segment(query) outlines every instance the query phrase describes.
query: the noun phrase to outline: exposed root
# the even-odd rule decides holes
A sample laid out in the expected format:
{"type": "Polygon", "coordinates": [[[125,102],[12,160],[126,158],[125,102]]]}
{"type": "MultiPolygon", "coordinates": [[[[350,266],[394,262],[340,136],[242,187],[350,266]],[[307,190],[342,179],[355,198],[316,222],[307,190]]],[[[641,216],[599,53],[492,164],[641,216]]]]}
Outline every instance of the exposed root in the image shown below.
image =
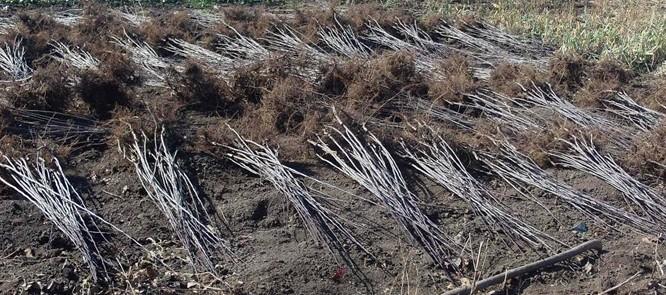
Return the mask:
{"type": "Polygon", "coordinates": [[[35,138],[51,138],[61,143],[80,143],[84,146],[88,147],[103,144],[106,136],[110,132],[106,127],[101,126],[95,121],[87,118],[50,111],[10,109],[12,124],[6,128],[19,133],[24,133],[35,138]]]}
{"type": "Polygon", "coordinates": [[[416,98],[407,98],[398,100],[392,103],[392,105],[415,114],[426,114],[430,117],[448,124],[451,124],[452,126],[466,130],[473,130],[473,123],[467,119],[464,115],[453,110],[445,106],[422,99],[416,98]]]}
{"type": "Polygon", "coordinates": [[[77,69],[82,71],[91,70],[96,70],[99,68],[100,62],[97,58],[93,57],[89,52],[83,50],[77,49],[72,49],[68,46],[61,42],[56,41],[52,43],[54,50],[55,55],[52,55],[53,58],[66,65],[77,69]]]}
{"type": "Polygon", "coordinates": [[[425,50],[425,49],[401,39],[393,35],[387,31],[375,20],[371,20],[365,25],[369,31],[365,37],[366,39],[371,41],[377,44],[393,50],[398,51],[402,50],[414,52],[421,52],[425,50]]]}
{"type": "Polygon", "coordinates": [[[207,65],[209,69],[221,74],[224,75],[228,74],[234,62],[233,60],[220,54],[197,45],[189,43],[183,40],[177,39],[170,39],[166,50],[183,57],[192,59],[197,61],[201,64],[207,65]]]}
{"type": "Polygon", "coordinates": [[[6,34],[12,30],[16,29],[16,23],[14,19],[10,18],[0,17],[0,35],[2,35],[6,34]]]}
{"type": "Polygon", "coordinates": [[[495,92],[483,91],[479,91],[475,94],[466,95],[470,100],[452,104],[460,106],[467,107],[479,110],[490,118],[503,126],[517,131],[538,130],[544,127],[546,123],[539,115],[530,109],[528,105],[523,102],[519,99],[511,98],[495,92]]]}
{"type": "Polygon", "coordinates": [[[58,12],[52,16],[53,20],[58,23],[67,26],[73,26],[77,24],[82,20],[83,16],[81,16],[82,10],[80,9],[69,9],[71,10],[67,10],[58,12]]]}
{"type": "Polygon", "coordinates": [[[120,18],[125,20],[135,27],[140,27],[146,23],[150,22],[150,18],[144,15],[143,15],[128,11],[124,11],[114,10],[113,13],[114,13],[120,17],[120,18]]]}
{"type": "Polygon", "coordinates": [[[628,148],[630,144],[630,136],[626,136],[632,132],[625,127],[598,114],[588,112],[576,106],[567,100],[558,96],[548,84],[548,90],[544,90],[534,84],[531,89],[525,93],[525,101],[537,107],[540,107],[554,112],[571,121],[583,129],[592,129],[604,130],[609,137],[613,139],[612,142],[615,146],[624,149],[628,148]]]}
{"type": "MultiPolygon", "coordinates": [[[[437,57],[433,55],[429,52],[428,47],[419,43],[413,44],[395,36],[383,29],[375,19],[367,24],[369,31],[365,38],[375,43],[395,51],[403,51],[408,53],[414,55],[414,63],[417,69],[421,72],[431,75],[433,80],[443,79],[444,77],[441,71],[438,70],[437,57]]],[[[417,27],[413,27],[413,34],[419,35],[421,32],[417,27]]],[[[398,29],[403,29],[399,24],[406,28],[408,27],[401,22],[399,22],[398,29]]]]}
{"type": "Polygon", "coordinates": [[[319,61],[325,61],[329,59],[329,55],[315,45],[311,45],[301,39],[296,31],[285,25],[285,26],[281,28],[277,27],[275,31],[270,31],[265,39],[269,44],[269,48],[279,52],[283,52],[299,56],[309,57],[319,61]]]}
{"type": "Polygon", "coordinates": [[[265,47],[253,39],[240,34],[235,28],[228,26],[235,34],[235,38],[220,34],[216,35],[221,39],[221,44],[219,48],[225,55],[230,56],[236,61],[243,60],[247,63],[250,63],[267,59],[270,53],[265,47]]]}
{"type": "Polygon", "coordinates": [[[537,58],[545,58],[534,61],[545,67],[546,57],[553,52],[550,50],[541,43],[533,40],[526,40],[514,35],[508,33],[485,22],[475,22],[475,24],[465,26],[465,30],[471,35],[476,37],[481,38],[493,43],[504,47],[511,52],[521,52],[537,58]]]}
{"type": "Polygon", "coordinates": [[[516,64],[531,64],[538,68],[545,68],[547,65],[547,59],[541,58],[537,59],[525,58],[495,44],[515,45],[522,49],[521,45],[516,45],[519,41],[514,38],[510,38],[508,34],[502,32],[496,29],[487,29],[471,26],[467,27],[472,28],[470,34],[449,24],[445,24],[438,27],[436,31],[443,37],[450,39],[462,45],[463,49],[467,54],[484,60],[492,65],[496,65],[500,62],[508,62],[516,64]],[[481,38],[474,35],[484,36],[486,38],[481,38]]]}
{"type": "Polygon", "coordinates": [[[209,28],[217,26],[219,24],[224,22],[224,17],[220,15],[203,10],[191,10],[189,13],[191,20],[199,25],[204,28],[209,28]]]}
{"type": "Polygon", "coordinates": [[[387,208],[393,217],[401,226],[412,242],[416,243],[441,267],[445,269],[455,267],[449,261],[452,253],[460,247],[450,238],[417,207],[417,198],[409,189],[394,159],[388,151],[372,133],[367,132],[370,141],[366,143],[362,142],[337,116],[336,118],[341,126],[342,130],[329,126],[323,138],[319,137],[317,141],[308,141],[322,150],[325,154],[317,156],[322,160],[354,180],[370,191],[377,200],[387,208]]]}

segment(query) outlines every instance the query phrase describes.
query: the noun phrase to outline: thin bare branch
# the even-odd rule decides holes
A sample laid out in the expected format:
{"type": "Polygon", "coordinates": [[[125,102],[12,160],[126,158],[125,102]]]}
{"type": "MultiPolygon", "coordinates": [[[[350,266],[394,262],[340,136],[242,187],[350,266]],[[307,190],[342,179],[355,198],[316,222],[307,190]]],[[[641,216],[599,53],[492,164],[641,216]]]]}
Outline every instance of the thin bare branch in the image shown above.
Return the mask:
{"type": "Polygon", "coordinates": [[[150,86],[161,87],[165,85],[166,78],[164,73],[169,66],[168,63],[161,58],[150,45],[145,42],[140,42],[135,40],[128,35],[127,32],[123,32],[126,38],[122,39],[116,36],[112,36],[112,38],[116,44],[120,46],[129,54],[132,61],[142,67],[149,76],[147,79],[146,84],[150,86]]]}
{"type": "Polygon", "coordinates": [[[364,143],[335,115],[342,130],[329,126],[325,135],[310,143],[322,149],[325,155],[317,155],[320,159],[354,180],[371,192],[374,197],[387,208],[392,216],[400,225],[411,241],[417,243],[437,264],[446,269],[453,266],[449,261],[451,253],[459,249],[459,245],[450,238],[419,209],[417,198],[409,189],[395,161],[388,151],[372,133],[366,131],[370,142],[364,143]]]}
{"type": "Polygon", "coordinates": [[[24,81],[30,79],[32,76],[33,71],[27,63],[24,57],[25,55],[25,49],[21,45],[23,39],[15,39],[13,45],[5,44],[4,49],[0,46],[0,70],[4,71],[7,76],[14,81],[24,81]]]}
{"type": "Polygon", "coordinates": [[[568,153],[550,153],[557,159],[557,163],[565,167],[576,169],[595,176],[604,181],[619,191],[623,193],[625,200],[630,207],[638,207],[645,216],[654,222],[666,228],[666,202],[653,190],[648,186],[640,182],[631,176],[615,162],[610,155],[602,155],[598,152],[591,139],[588,141],[574,137],[572,141],[562,139],[558,139],[567,144],[572,152],[568,153]]]}
{"type": "Polygon", "coordinates": [[[57,159],[52,160],[56,169],[47,168],[44,159],[38,158],[32,161],[26,158],[21,158],[13,160],[5,156],[4,161],[0,166],[6,170],[11,180],[0,177],[0,181],[13,189],[37,207],[74,245],[82,255],[84,261],[89,267],[93,280],[97,282],[101,275],[108,279],[106,266],[99,248],[95,240],[94,234],[100,231],[94,219],[86,217],[92,213],[86,208],[82,199],[68,180],[64,173],[57,159]]]}
{"type": "Polygon", "coordinates": [[[609,221],[629,226],[641,232],[649,234],[657,234],[663,232],[649,220],[591,197],[558,180],[542,169],[528,157],[517,150],[517,148],[505,140],[499,144],[500,152],[496,154],[484,152],[479,157],[490,169],[494,173],[520,192],[533,198],[525,186],[532,186],[544,191],[562,200],[591,218],[610,226],[609,221]]]}
{"type": "MultiPolygon", "coordinates": [[[[148,196],[159,209],[167,219],[172,229],[186,250],[194,268],[210,272],[214,274],[217,272],[211,256],[221,247],[229,257],[233,257],[231,250],[228,246],[228,242],[218,236],[207,224],[211,219],[205,208],[204,204],[189,178],[176,162],[176,153],[169,152],[164,139],[164,129],[161,134],[154,139],[153,147],[149,147],[149,141],[144,133],[140,139],[132,132],[134,141],[129,148],[129,154],[128,159],[134,164],[136,173],[148,196]]],[[[128,155],[125,151],[121,149],[122,155],[128,155]]]]}
{"type": "Polygon", "coordinates": [[[490,229],[500,231],[509,237],[517,246],[521,240],[530,247],[537,249],[542,247],[551,251],[551,243],[564,244],[558,240],[529,224],[510,214],[508,209],[488,191],[469,173],[452,148],[439,135],[433,135],[434,131],[430,130],[430,137],[423,136],[418,147],[407,147],[405,143],[401,142],[406,158],[410,158],[413,167],[469,204],[477,215],[481,217],[490,229]]]}
{"type": "Polygon", "coordinates": [[[300,181],[296,179],[290,168],[283,165],[277,157],[277,152],[268,147],[246,139],[232,129],[236,137],[235,145],[226,147],[231,151],[228,155],[232,161],[242,168],[267,180],[291,202],[309,233],[312,237],[327,248],[336,259],[340,258],[350,269],[359,272],[359,268],[344,245],[349,241],[368,255],[372,255],[344,224],[340,217],[322,204],[319,200],[330,198],[317,191],[308,188],[300,181]]]}

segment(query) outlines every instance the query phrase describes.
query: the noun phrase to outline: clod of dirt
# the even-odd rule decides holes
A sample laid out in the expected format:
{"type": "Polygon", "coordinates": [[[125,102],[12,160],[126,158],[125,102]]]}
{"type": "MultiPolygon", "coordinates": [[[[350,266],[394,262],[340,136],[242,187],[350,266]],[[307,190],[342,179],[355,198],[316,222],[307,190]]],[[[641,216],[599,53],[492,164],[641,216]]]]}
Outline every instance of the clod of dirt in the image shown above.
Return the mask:
{"type": "Polygon", "coordinates": [[[289,77],[275,83],[273,88],[264,96],[264,100],[262,101],[261,114],[263,121],[268,122],[280,133],[290,133],[298,130],[308,114],[308,106],[309,102],[314,100],[312,97],[313,92],[304,82],[297,78],[289,77]]]}
{"type": "Polygon", "coordinates": [[[77,91],[84,102],[88,104],[94,114],[99,118],[103,120],[111,118],[112,111],[118,106],[127,106],[129,103],[129,98],[121,82],[114,79],[114,78],[96,71],[88,71],[81,74],[80,81],[77,86],[77,91]]]}
{"type": "Polygon", "coordinates": [[[576,134],[575,132],[576,128],[573,124],[565,120],[559,119],[552,122],[550,127],[543,130],[533,131],[529,131],[519,135],[516,139],[516,144],[514,144],[518,149],[520,151],[529,157],[538,165],[543,168],[552,167],[552,160],[548,153],[551,152],[567,152],[567,145],[557,138],[570,139],[570,135],[576,134]]]}
{"type": "Polygon", "coordinates": [[[242,106],[239,99],[230,95],[230,92],[225,82],[219,79],[213,74],[206,72],[201,66],[191,62],[186,65],[182,74],[174,71],[170,75],[168,83],[179,99],[183,102],[191,105],[202,111],[216,111],[225,116],[238,115],[242,110],[242,106]]]}
{"type": "Polygon", "coordinates": [[[577,55],[556,54],[551,60],[549,66],[549,80],[555,90],[561,93],[566,93],[570,94],[575,92],[582,86],[587,68],[590,64],[584,59],[577,55]]]}
{"type": "Polygon", "coordinates": [[[261,74],[261,65],[253,65],[253,66],[242,68],[236,71],[230,82],[232,94],[243,101],[246,101],[255,104],[261,102],[263,95],[263,89],[267,84],[267,78],[261,74]]]}
{"type": "Polygon", "coordinates": [[[143,132],[150,132],[156,130],[155,121],[152,119],[145,116],[140,112],[123,107],[118,107],[113,112],[113,119],[109,126],[111,135],[108,141],[108,146],[113,147],[119,145],[126,146],[133,142],[131,131],[139,132],[139,130],[143,132]]]}
{"type": "Polygon", "coordinates": [[[360,74],[364,67],[361,61],[356,61],[352,60],[352,61],[343,62],[325,66],[324,68],[320,70],[323,74],[318,84],[318,92],[326,94],[326,95],[335,96],[343,95],[347,91],[347,87],[352,84],[356,76],[360,74]]]}
{"type": "Polygon", "coordinates": [[[99,59],[101,60],[100,67],[100,72],[108,74],[111,78],[120,82],[128,86],[137,86],[140,82],[136,67],[127,56],[117,52],[107,52],[99,59]]]}
{"type": "Polygon", "coordinates": [[[603,60],[590,67],[586,75],[586,79],[583,86],[573,97],[574,102],[578,105],[588,107],[599,107],[603,105],[603,99],[613,96],[615,91],[621,90],[622,86],[627,84],[634,75],[631,71],[622,67],[619,63],[608,60],[603,60]]]}

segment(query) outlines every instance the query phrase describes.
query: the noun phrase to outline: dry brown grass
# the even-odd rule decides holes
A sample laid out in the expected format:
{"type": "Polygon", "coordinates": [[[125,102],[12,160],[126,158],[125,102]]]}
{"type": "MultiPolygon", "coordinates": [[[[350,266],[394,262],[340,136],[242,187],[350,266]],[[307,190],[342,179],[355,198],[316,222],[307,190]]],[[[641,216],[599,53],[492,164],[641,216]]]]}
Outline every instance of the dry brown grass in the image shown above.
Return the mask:
{"type": "Polygon", "coordinates": [[[343,21],[351,26],[355,31],[362,32],[366,30],[366,24],[371,20],[375,20],[384,28],[390,32],[394,31],[390,28],[399,20],[400,20],[406,23],[411,23],[416,19],[414,15],[407,10],[399,7],[389,9],[376,3],[368,3],[362,4],[352,5],[346,8],[343,21]]]}
{"type": "Polygon", "coordinates": [[[632,97],[634,97],[638,103],[651,109],[666,113],[666,76],[658,76],[654,77],[647,78],[646,86],[642,89],[638,90],[632,97]]]}
{"type": "Polygon", "coordinates": [[[199,34],[200,29],[197,23],[193,21],[186,10],[172,12],[166,11],[160,16],[156,18],[151,18],[151,20],[143,25],[138,31],[150,45],[154,47],[160,54],[169,55],[168,51],[161,49],[166,46],[169,39],[177,39],[184,40],[191,43],[195,41],[199,34]]]}
{"type": "Polygon", "coordinates": [[[58,63],[50,63],[36,69],[31,80],[25,84],[16,84],[9,86],[5,85],[5,89],[8,101],[13,106],[17,108],[23,108],[41,110],[56,111],[61,112],[73,106],[72,94],[67,85],[69,81],[67,80],[68,72],[64,67],[58,63]]]}
{"type": "Polygon", "coordinates": [[[491,75],[488,81],[488,85],[495,91],[510,96],[516,96],[523,92],[521,86],[526,87],[531,87],[531,84],[542,85],[546,80],[546,74],[529,65],[520,65],[504,63],[500,63],[491,73],[491,75]]]}
{"type": "Polygon", "coordinates": [[[63,41],[69,33],[69,28],[57,23],[47,16],[43,14],[35,12],[31,12],[25,13],[23,12],[18,14],[19,22],[15,29],[8,32],[7,34],[0,36],[0,44],[6,43],[11,44],[20,39],[22,47],[25,49],[25,59],[30,66],[34,68],[45,65],[48,61],[40,57],[50,53],[51,49],[49,43],[54,40],[57,41],[63,41]]]}
{"type": "Polygon", "coordinates": [[[547,152],[557,151],[562,152],[566,151],[567,147],[566,144],[558,140],[558,138],[567,139],[576,132],[576,126],[572,123],[564,119],[557,119],[552,122],[551,127],[543,130],[534,130],[517,135],[514,145],[523,153],[531,158],[538,165],[543,168],[552,167],[551,159],[547,152]]]}
{"type": "Polygon", "coordinates": [[[360,75],[364,68],[363,62],[358,60],[338,62],[324,67],[319,71],[322,73],[318,86],[318,92],[331,96],[337,96],[342,95],[347,92],[348,86],[352,85],[357,75],[360,75]]]}
{"type": "MultiPolygon", "coordinates": [[[[225,22],[234,28],[242,35],[257,39],[265,37],[274,24],[278,24],[281,22],[279,18],[261,6],[229,6],[222,9],[223,14],[225,18],[225,22]]],[[[233,35],[233,31],[225,24],[221,24],[216,28],[220,33],[228,35],[233,35]]]]}
{"type": "Polygon", "coordinates": [[[630,82],[634,75],[630,70],[623,68],[623,66],[617,62],[609,60],[603,60],[590,66],[589,69],[585,74],[585,79],[582,88],[577,91],[573,97],[573,100],[577,105],[587,107],[601,107],[603,99],[612,96],[614,91],[619,91],[630,82]]]}
{"type": "Polygon", "coordinates": [[[265,124],[273,126],[280,134],[287,134],[302,132],[303,123],[309,114],[309,105],[317,99],[314,97],[312,87],[307,83],[295,77],[288,77],[284,79],[277,81],[272,89],[265,94],[260,109],[260,113],[261,121],[265,124]]]}
{"type": "Polygon", "coordinates": [[[397,52],[393,53],[387,53],[367,62],[362,71],[355,75],[353,80],[346,87],[347,90],[345,95],[349,100],[359,103],[383,103],[387,101],[403,95],[418,96],[423,96],[427,91],[423,78],[417,73],[414,61],[414,56],[405,52],[397,52]]]}
{"type": "Polygon", "coordinates": [[[87,49],[94,55],[99,55],[107,51],[107,42],[109,42],[111,36],[122,36],[124,31],[132,32],[132,28],[123,21],[114,16],[110,9],[105,5],[88,0],[84,6],[82,21],[75,25],[71,30],[70,38],[74,43],[87,49]]]}
{"type": "Polygon", "coordinates": [[[589,65],[588,61],[578,55],[566,54],[557,54],[549,61],[549,80],[557,92],[564,94],[569,94],[574,93],[583,85],[586,70],[589,65]]]}
{"type": "Polygon", "coordinates": [[[439,80],[430,80],[428,83],[428,97],[435,101],[439,101],[443,100],[447,101],[456,102],[462,101],[464,94],[472,92],[479,87],[479,83],[474,77],[467,58],[460,55],[455,55],[446,58],[439,63],[439,67],[442,71],[443,79],[439,80]]]}
{"type": "Polygon", "coordinates": [[[243,111],[239,98],[232,95],[225,81],[221,80],[218,75],[208,72],[202,67],[195,63],[190,61],[185,66],[183,73],[172,71],[167,80],[170,87],[174,92],[177,98],[184,103],[192,106],[201,111],[220,114],[224,116],[233,116],[243,111]]]}
{"type": "Polygon", "coordinates": [[[637,136],[630,151],[625,154],[622,160],[625,167],[629,168],[631,172],[638,173],[642,175],[648,174],[657,176],[666,180],[666,121],[662,123],[646,134],[637,136]]]}
{"type": "Polygon", "coordinates": [[[335,17],[336,13],[334,9],[332,7],[320,9],[316,8],[300,9],[296,10],[293,20],[289,20],[289,25],[303,35],[303,41],[310,43],[317,43],[319,38],[317,34],[320,28],[332,27],[336,26],[335,17]]]}

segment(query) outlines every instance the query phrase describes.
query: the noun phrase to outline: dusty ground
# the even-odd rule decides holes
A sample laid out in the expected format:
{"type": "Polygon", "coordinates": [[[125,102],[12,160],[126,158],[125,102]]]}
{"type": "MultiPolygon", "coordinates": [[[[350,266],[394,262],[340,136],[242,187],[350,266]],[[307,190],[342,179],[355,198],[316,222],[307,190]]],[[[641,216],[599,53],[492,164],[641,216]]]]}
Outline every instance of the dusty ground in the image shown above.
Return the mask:
{"type": "MultiPolygon", "coordinates": [[[[437,80],[417,69],[412,53],[379,48],[366,60],[340,58],[316,67],[314,78],[297,75],[312,69],[313,60],[287,52],[219,74],[200,60],[180,58],[165,50],[166,38],[178,38],[215,51],[219,33],[232,35],[227,25],[198,23],[185,11],[150,10],[149,20],[135,27],[101,7],[91,6],[81,13],[83,18],[68,26],[54,21],[49,10],[4,12],[18,24],[0,37],[9,44],[21,38],[26,49],[26,59],[35,72],[29,82],[3,82],[0,153],[11,157],[40,154],[62,160],[66,174],[91,210],[138,241],[144,250],[113,230],[103,253],[121,266],[111,271],[111,282],[93,284],[78,251],[34,206],[7,187],[0,185],[0,294],[132,293],[161,294],[440,294],[478,276],[487,277],[552,254],[545,251],[516,247],[500,232],[492,232],[467,204],[411,168],[407,161],[395,155],[412,191],[420,198],[420,209],[450,236],[468,248],[455,260],[461,271],[452,282],[419,248],[411,245],[383,207],[357,198],[372,199],[370,192],[313,156],[318,152],[306,142],[333,122],[329,104],[348,112],[353,120],[381,123],[368,125],[392,151],[400,138],[408,136],[403,129],[391,127],[418,119],[427,120],[426,114],[400,113],[386,107],[395,97],[415,97],[442,104],[465,100],[464,94],[485,88],[517,96],[516,82],[552,83],[554,90],[582,107],[597,108],[606,90],[624,89],[642,104],[655,109],[664,102],[664,78],[635,74],[611,62],[590,62],[576,57],[550,56],[543,67],[498,63],[486,78],[475,77],[473,60],[463,55],[446,56],[434,62],[445,75],[437,80]],[[123,158],[117,147],[128,141],[129,126],[151,132],[159,125],[167,127],[169,145],[206,202],[221,236],[229,241],[237,262],[221,254],[216,258],[219,281],[206,274],[193,274],[183,249],[159,210],[146,196],[130,162],[123,158]],[[250,138],[279,148],[281,160],[292,168],[354,194],[323,188],[337,199],[330,206],[345,219],[375,258],[350,247],[350,251],[366,277],[365,281],[345,270],[326,249],[311,239],[288,201],[267,182],[237,167],[225,155],[226,150],[211,143],[230,143],[227,123],[250,138]],[[97,137],[47,135],[48,126],[30,126],[16,116],[16,109],[48,110],[89,118],[103,130],[97,137]],[[123,27],[131,35],[150,44],[169,64],[162,87],[149,87],[144,69],[130,58],[129,53],[111,42],[111,35],[121,36],[123,27]],[[53,39],[77,46],[101,60],[99,69],[84,71],[63,65],[48,57],[53,39]],[[148,258],[147,250],[158,257],[161,263],[148,258]],[[473,266],[474,257],[480,257],[481,265],[473,266]]],[[[665,250],[659,237],[640,234],[623,225],[598,223],[544,192],[531,190],[548,211],[471,162],[484,186],[519,218],[570,246],[592,239],[601,239],[604,249],[599,253],[589,253],[480,293],[505,294],[596,294],[639,274],[616,290],[616,294],[659,294],[666,291],[663,269],[665,250]],[[590,228],[585,233],[571,230],[582,222],[590,228]]],[[[316,28],[334,24],[330,9],[289,12],[230,7],[216,12],[241,33],[252,38],[264,38],[276,22],[291,24],[307,42],[321,45],[316,28]]],[[[626,170],[664,196],[664,149],[666,136],[662,126],[626,151],[614,154],[626,170]]],[[[550,165],[541,150],[558,148],[551,134],[542,134],[519,145],[550,173],[580,191],[621,208],[626,207],[621,193],[594,176],[550,165]]],[[[363,25],[372,18],[389,30],[397,18],[408,21],[415,17],[403,11],[386,11],[370,5],[347,10],[340,19],[359,33],[368,31],[363,25]]],[[[474,150],[476,140],[465,134],[450,138],[466,150],[474,150]]],[[[434,35],[434,20],[418,23],[434,35]]],[[[552,252],[568,248],[560,244],[552,252]]]]}

